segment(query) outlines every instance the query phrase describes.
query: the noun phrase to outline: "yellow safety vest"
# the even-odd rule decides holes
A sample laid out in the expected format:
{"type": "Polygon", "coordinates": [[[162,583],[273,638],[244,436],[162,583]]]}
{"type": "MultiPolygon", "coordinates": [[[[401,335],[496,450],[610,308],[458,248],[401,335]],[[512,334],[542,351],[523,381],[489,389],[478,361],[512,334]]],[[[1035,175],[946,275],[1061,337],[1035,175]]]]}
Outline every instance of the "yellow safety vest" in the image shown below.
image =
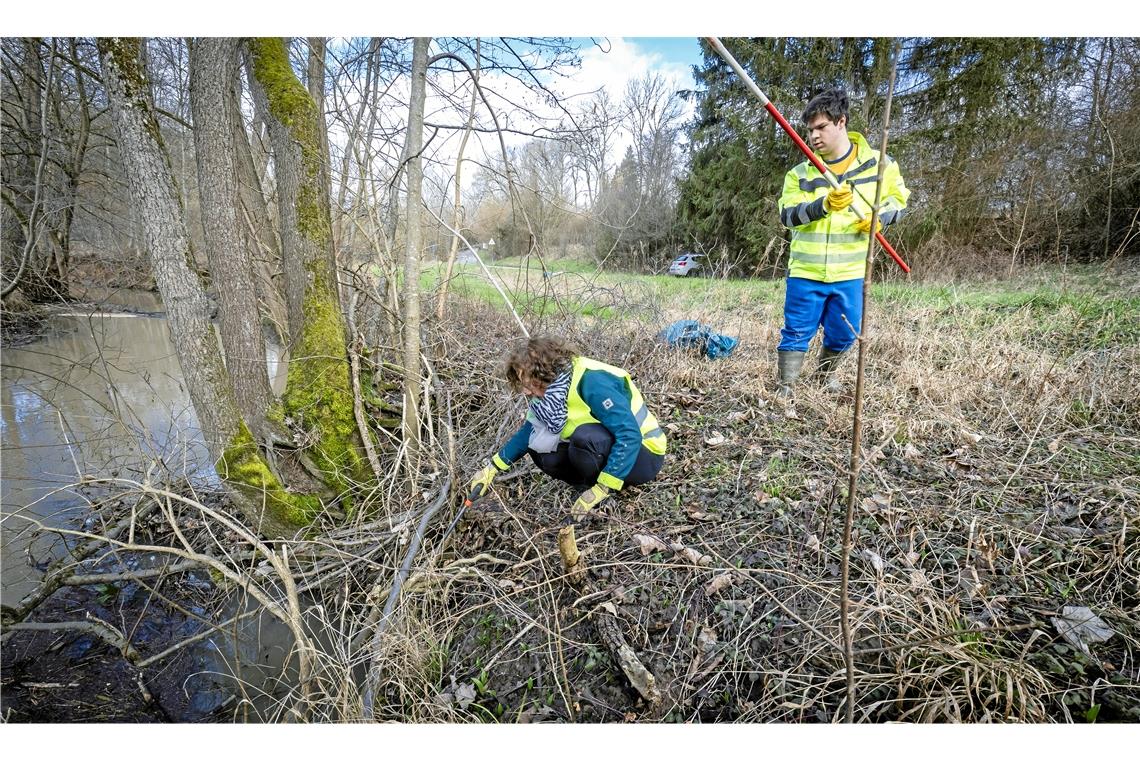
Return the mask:
{"type": "MultiPolygon", "coordinates": [[[[858,231],[855,225],[859,220],[852,208],[856,205],[870,217],[878,169],[878,151],[870,147],[865,138],[857,132],[847,132],[854,146],[856,158],[848,172],[837,177],[841,184],[852,183],[856,191],[851,207],[838,212],[829,213],[816,221],[792,228],[789,261],[789,275],[827,283],[862,278],[865,274],[865,265],[869,236],[858,231]],[[863,202],[860,193],[868,199],[863,202]]],[[[832,188],[811,162],[805,161],[786,173],[782,194],[778,203],[780,211],[825,196],[832,188]]],[[[884,173],[880,215],[902,212],[911,193],[905,186],[896,162],[888,156],[884,173]]]]}
{"type": "Polygon", "coordinates": [[[656,418],[646,405],[642,396],[627,371],[586,357],[573,357],[572,362],[572,371],[567,403],[567,420],[560,434],[561,439],[568,439],[580,424],[600,423],[591,413],[589,406],[577,390],[583,375],[587,370],[602,370],[623,379],[630,394],[631,410],[639,426],[642,437],[642,444],[651,452],[657,454],[666,454],[666,438],[656,418]]]}

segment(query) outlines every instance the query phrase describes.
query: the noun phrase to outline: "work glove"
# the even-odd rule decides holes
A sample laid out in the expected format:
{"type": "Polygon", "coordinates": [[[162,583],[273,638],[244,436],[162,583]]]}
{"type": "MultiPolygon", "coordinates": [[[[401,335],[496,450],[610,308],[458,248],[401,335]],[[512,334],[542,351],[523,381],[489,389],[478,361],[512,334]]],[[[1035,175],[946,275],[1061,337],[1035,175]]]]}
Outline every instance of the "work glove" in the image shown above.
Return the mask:
{"type": "Polygon", "coordinates": [[[830,190],[826,197],[825,206],[829,212],[835,212],[840,211],[846,208],[852,203],[853,197],[853,193],[851,187],[847,185],[841,185],[840,187],[830,190]]]}
{"type": "Polygon", "coordinates": [[[467,499],[472,502],[481,497],[486,493],[499,471],[492,463],[488,463],[471,481],[469,485],[469,494],[467,499]]]}
{"type": "Polygon", "coordinates": [[[610,489],[602,484],[595,484],[594,486],[580,494],[578,498],[571,506],[571,518],[577,523],[593,508],[610,496],[610,489]]]}
{"type": "MultiPolygon", "coordinates": [[[[856,227],[861,234],[869,234],[871,223],[871,217],[867,215],[867,217],[856,222],[856,227]]],[[[876,220],[876,232],[882,232],[882,224],[881,220],[876,220]]]]}

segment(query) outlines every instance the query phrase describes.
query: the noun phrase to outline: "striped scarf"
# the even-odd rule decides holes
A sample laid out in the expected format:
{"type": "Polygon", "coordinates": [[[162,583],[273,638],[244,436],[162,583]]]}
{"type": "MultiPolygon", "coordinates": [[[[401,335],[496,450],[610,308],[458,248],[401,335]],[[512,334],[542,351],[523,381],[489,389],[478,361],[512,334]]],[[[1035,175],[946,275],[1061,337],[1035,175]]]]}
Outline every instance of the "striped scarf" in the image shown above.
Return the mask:
{"type": "Polygon", "coordinates": [[[530,412],[552,432],[556,434],[560,433],[567,420],[567,402],[571,376],[567,370],[554,379],[547,387],[542,398],[531,400],[530,412]]]}

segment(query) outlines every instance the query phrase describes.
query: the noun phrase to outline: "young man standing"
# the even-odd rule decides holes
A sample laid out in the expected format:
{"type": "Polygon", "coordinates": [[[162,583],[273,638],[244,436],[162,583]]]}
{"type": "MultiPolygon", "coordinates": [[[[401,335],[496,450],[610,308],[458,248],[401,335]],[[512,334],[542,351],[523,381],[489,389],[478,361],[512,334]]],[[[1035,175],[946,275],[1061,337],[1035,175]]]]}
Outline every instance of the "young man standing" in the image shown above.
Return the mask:
{"type": "MultiPolygon", "coordinates": [[[[802,368],[808,346],[821,324],[824,331],[818,370],[820,381],[833,391],[840,388],[833,371],[846,350],[855,342],[855,330],[860,330],[863,307],[862,291],[879,155],[860,133],[847,131],[849,100],[842,89],[830,89],[812,98],[802,117],[809,131],[808,142],[841,184],[834,190],[811,162],[805,160],[787,173],[779,203],[781,223],[792,231],[783,325],[778,352],[778,397],[789,397],[802,368]],[[864,211],[865,219],[860,221],[852,206],[864,211]]],[[[890,225],[901,217],[909,195],[896,163],[887,156],[879,215],[881,225],[890,225]]]]}

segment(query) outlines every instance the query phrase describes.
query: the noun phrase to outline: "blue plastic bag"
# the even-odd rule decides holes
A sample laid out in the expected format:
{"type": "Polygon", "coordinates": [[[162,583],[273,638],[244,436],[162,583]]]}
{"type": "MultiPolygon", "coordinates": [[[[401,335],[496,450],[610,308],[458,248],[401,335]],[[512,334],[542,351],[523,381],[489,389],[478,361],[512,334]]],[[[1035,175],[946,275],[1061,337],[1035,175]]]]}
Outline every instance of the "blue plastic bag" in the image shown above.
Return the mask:
{"type": "Polygon", "coordinates": [[[694,320],[680,320],[668,326],[659,335],[668,345],[681,348],[694,348],[710,359],[722,358],[730,355],[738,344],[739,339],[714,332],[710,327],[701,324],[694,320]]]}

